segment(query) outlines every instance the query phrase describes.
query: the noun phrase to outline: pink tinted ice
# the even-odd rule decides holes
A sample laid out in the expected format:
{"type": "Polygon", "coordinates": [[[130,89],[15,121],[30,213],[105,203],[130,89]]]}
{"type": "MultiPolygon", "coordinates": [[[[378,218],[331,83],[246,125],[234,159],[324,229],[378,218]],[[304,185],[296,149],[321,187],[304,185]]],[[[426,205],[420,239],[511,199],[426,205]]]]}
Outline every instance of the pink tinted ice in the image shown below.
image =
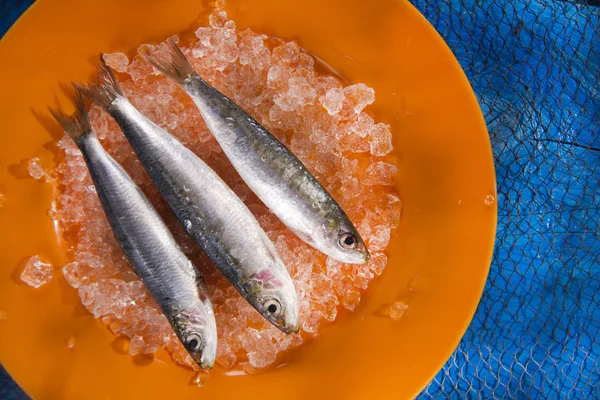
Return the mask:
{"type": "Polygon", "coordinates": [[[383,162],[375,162],[368,167],[365,172],[365,176],[363,180],[363,184],[367,186],[384,185],[392,185],[394,176],[397,171],[397,167],[391,164],[383,162]]]}

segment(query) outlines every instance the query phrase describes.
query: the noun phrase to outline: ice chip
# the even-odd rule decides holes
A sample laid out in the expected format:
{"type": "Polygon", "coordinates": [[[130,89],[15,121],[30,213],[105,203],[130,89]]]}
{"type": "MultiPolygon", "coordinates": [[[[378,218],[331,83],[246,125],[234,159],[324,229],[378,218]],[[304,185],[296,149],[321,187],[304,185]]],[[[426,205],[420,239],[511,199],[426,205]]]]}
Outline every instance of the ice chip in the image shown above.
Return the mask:
{"type": "Polygon", "coordinates": [[[30,176],[37,180],[43,178],[46,174],[40,162],[39,158],[33,158],[28,161],[28,172],[30,176]]]}
{"type": "Polygon", "coordinates": [[[81,275],[79,271],[80,267],[79,268],[79,263],[75,262],[67,264],[62,268],[63,275],[68,283],[74,288],[78,288],[85,277],[81,275]]]}
{"type": "Polygon", "coordinates": [[[366,137],[370,133],[374,126],[374,122],[373,118],[368,115],[364,113],[360,113],[356,121],[350,126],[350,131],[361,137],[366,137]]]}
{"type": "Polygon", "coordinates": [[[293,111],[312,103],[316,95],[316,91],[308,83],[304,77],[293,77],[288,80],[288,88],[287,92],[275,96],[274,100],[276,105],[278,105],[281,110],[286,111],[293,111]]]}
{"type": "Polygon", "coordinates": [[[191,384],[196,386],[201,387],[207,382],[209,375],[209,371],[207,370],[202,370],[195,374],[191,381],[191,384]]]}
{"type": "Polygon", "coordinates": [[[270,67],[267,78],[267,84],[269,88],[277,90],[285,89],[288,87],[288,83],[292,76],[292,71],[285,67],[277,65],[274,65],[270,67]]]}
{"type": "Polygon", "coordinates": [[[339,142],[343,149],[355,153],[364,153],[369,151],[370,147],[369,141],[365,137],[361,137],[361,136],[355,133],[349,132],[350,133],[341,138],[339,142]]]}
{"type": "Polygon", "coordinates": [[[362,183],[367,186],[384,185],[392,185],[394,176],[397,171],[397,167],[391,164],[383,162],[375,162],[366,169],[364,177],[362,183]]]}
{"type": "Polygon", "coordinates": [[[227,13],[223,10],[215,10],[209,17],[209,22],[212,28],[223,28],[225,27],[225,23],[228,21],[227,17],[227,13]]]}
{"type": "Polygon", "coordinates": [[[371,154],[378,156],[383,156],[388,154],[393,150],[392,141],[392,137],[389,125],[383,124],[381,123],[376,125],[371,129],[370,134],[370,150],[371,154]]]}
{"type": "Polygon", "coordinates": [[[405,316],[409,307],[405,303],[401,302],[394,302],[389,306],[388,313],[391,319],[398,320],[405,316]]]}
{"type": "Polygon", "coordinates": [[[373,89],[368,87],[363,83],[352,85],[344,88],[344,95],[350,102],[353,106],[355,114],[360,114],[363,109],[374,102],[375,98],[375,93],[373,89]]]}
{"type": "Polygon", "coordinates": [[[52,280],[53,276],[53,269],[51,264],[45,263],[41,261],[39,256],[36,255],[30,258],[22,272],[20,276],[21,280],[28,285],[35,288],[38,288],[46,284],[52,280]]]}
{"type": "Polygon", "coordinates": [[[390,238],[390,228],[386,226],[381,226],[376,229],[370,239],[369,244],[369,250],[374,251],[380,251],[384,249],[389,244],[390,238]]]}
{"type": "Polygon", "coordinates": [[[360,302],[361,296],[359,291],[354,289],[355,290],[350,290],[346,291],[342,297],[342,305],[347,309],[351,311],[352,311],[357,307],[360,302]]]}
{"type": "Polygon", "coordinates": [[[293,42],[289,42],[282,45],[278,46],[273,49],[273,58],[274,62],[279,63],[292,64],[298,61],[300,50],[297,44],[293,42]]]}
{"type": "Polygon", "coordinates": [[[348,180],[342,185],[342,193],[343,191],[345,197],[348,198],[352,198],[358,196],[362,191],[362,187],[361,187],[357,178],[352,178],[348,180]]]}
{"type": "Polygon", "coordinates": [[[137,355],[141,354],[144,352],[145,346],[144,338],[138,335],[136,335],[130,340],[129,347],[129,354],[134,356],[137,355]]]}
{"type": "Polygon", "coordinates": [[[239,58],[240,64],[245,65],[251,65],[253,69],[261,71],[270,65],[271,57],[270,51],[264,44],[265,35],[250,35],[242,38],[240,41],[239,51],[240,49],[239,58]]]}
{"type": "Polygon", "coordinates": [[[369,267],[374,273],[374,274],[378,276],[381,275],[385,268],[387,264],[387,257],[385,254],[381,253],[372,253],[369,262],[369,267]]]}
{"type": "Polygon", "coordinates": [[[344,102],[344,91],[340,88],[332,88],[324,95],[319,98],[320,102],[330,115],[335,115],[339,113],[342,109],[344,102]]]}
{"type": "Polygon", "coordinates": [[[113,53],[103,54],[103,58],[107,65],[111,68],[118,72],[123,73],[127,72],[129,61],[128,57],[123,53],[117,52],[119,53],[113,53]]]}
{"type": "Polygon", "coordinates": [[[316,333],[318,329],[320,320],[321,320],[321,316],[319,312],[311,312],[308,317],[302,325],[302,329],[306,332],[311,333],[316,333]]]}

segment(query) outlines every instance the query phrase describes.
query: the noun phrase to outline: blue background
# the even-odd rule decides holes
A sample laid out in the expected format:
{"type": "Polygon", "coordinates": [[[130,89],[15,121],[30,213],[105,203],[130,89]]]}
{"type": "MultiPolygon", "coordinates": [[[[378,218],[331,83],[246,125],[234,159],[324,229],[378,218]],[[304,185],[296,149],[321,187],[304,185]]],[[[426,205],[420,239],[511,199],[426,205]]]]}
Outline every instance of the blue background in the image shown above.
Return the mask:
{"type": "MultiPolygon", "coordinates": [[[[573,1],[475,0],[413,0],[414,4],[443,36],[466,72],[478,98],[487,122],[495,159],[498,184],[499,221],[495,255],[486,288],[473,322],[453,356],[419,398],[437,399],[494,398],[525,399],[600,399],[600,73],[600,7],[573,1]]],[[[0,37],[33,1],[0,1],[0,37]]],[[[27,398],[0,367],[0,400],[27,398]]]]}

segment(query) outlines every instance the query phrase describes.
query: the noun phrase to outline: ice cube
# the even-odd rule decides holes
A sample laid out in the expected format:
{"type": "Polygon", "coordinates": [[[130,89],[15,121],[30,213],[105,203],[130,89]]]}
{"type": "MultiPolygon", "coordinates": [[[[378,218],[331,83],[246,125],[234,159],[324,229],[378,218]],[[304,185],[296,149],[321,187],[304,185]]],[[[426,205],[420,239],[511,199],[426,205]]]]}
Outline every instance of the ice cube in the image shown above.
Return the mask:
{"type": "Polygon", "coordinates": [[[33,287],[38,288],[46,284],[52,280],[53,276],[53,269],[51,264],[42,262],[39,256],[36,255],[30,258],[20,276],[21,280],[28,285],[33,287]]]}
{"type": "Polygon", "coordinates": [[[393,147],[392,142],[392,137],[389,125],[380,123],[373,126],[370,132],[370,150],[371,154],[378,156],[383,156],[388,154],[392,151],[393,147]]]}
{"type": "Polygon", "coordinates": [[[87,281],[87,278],[80,273],[79,263],[73,262],[65,265],[62,269],[63,275],[68,283],[73,287],[77,288],[81,285],[82,281],[87,281]]]}
{"type": "Polygon", "coordinates": [[[320,102],[330,115],[335,115],[339,113],[342,109],[345,100],[344,91],[340,88],[332,88],[323,96],[320,97],[320,102]]]}
{"type": "Polygon", "coordinates": [[[389,226],[380,226],[375,230],[370,239],[369,245],[369,249],[373,251],[379,251],[385,249],[389,243],[391,231],[389,226]]]}
{"type": "Polygon", "coordinates": [[[383,272],[387,264],[387,260],[388,260],[386,255],[382,253],[372,253],[369,262],[369,266],[372,271],[378,276],[383,272]]]}
{"type": "Polygon", "coordinates": [[[403,317],[407,314],[408,306],[408,305],[402,302],[395,302],[390,305],[390,306],[388,310],[389,315],[391,319],[397,320],[401,319],[403,317]]]}
{"type": "Polygon", "coordinates": [[[124,53],[119,52],[113,53],[103,54],[103,58],[107,65],[113,69],[118,72],[123,73],[127,72],[129,61],[128,57],[124,53]]]}
{"type": "Polygon", "coordinates": [[[373,89],[368,87],[363,83],[352,85],[344,88],[344,93],[345,97],[349,100],[353,107],[356,114],[361,113],[365,107],[373,103],[375,99],[375,93],[373,89]]]}
{"type": "Polygon", "coordinates": [[[36,157],[29,160],[28,165],[28,171],[30,176],[37,180],[43,178],[46,174],[40,162],[39,158],[36,157]]]}
{"type": "Polygon", "coordinates": [[[391,164],[383,162],[375,162],[366,169],[362,183],[367,186],[384,185],[392,185],[394,176],[397,171],[397,167],[391,164]]]}

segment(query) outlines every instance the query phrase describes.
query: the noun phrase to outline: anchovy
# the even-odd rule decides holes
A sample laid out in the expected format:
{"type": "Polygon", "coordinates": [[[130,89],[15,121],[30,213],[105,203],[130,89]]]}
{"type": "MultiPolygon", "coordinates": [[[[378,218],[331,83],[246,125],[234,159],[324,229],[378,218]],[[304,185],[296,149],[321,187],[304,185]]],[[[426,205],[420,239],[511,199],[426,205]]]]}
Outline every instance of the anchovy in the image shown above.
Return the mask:
{"type": "Polygon", "coordinates": [[[270,322],[286,333],[297,332],[299,315],[297,295],[291,277],[270,240],[248,208],[216,173],[205,163],[169,133],[151,121],[136,109],[124,95],[112,71],[103,61],[100,71],[101,84],[79,86],[84,93],[103,108],[115,119],[162,195],[186,230],[199,244],[207,255],[246,300],[270,322]]]}
{"type": "Polygon", "coordinates": [[[195,103],[207,125],[234,167],[249,187],[287,227],[301,239],[318,250],[342,262],[360,264],[368,261],[369,253],[360,235],[344,211],[327,191],[307,169],[297,157],[253,118],[236,104],[209,84],[196,73],[178,46],[170,40],[170,56],[160,57],[144,54],[145,58],[159,70],[179,84],[195,103]]]}
{"type": "Polygon", "coordinates": [[[203,278],[183,253],[163,221],[143,193],[123,169],[103,148],[91,127],[81,93],[78,91],[75,99],[76,109],[74,115],[68,116],[62,110],[50,109],[51,113],[80,149],[87,165],[99,198],[116,239],[129,261],[133,270],[140,278],[164,314],[183,345],[198,365],[202,368],[212,368],[215,359],[217,346],[217,330],[211,302],[203,282],[203,278]]]}

